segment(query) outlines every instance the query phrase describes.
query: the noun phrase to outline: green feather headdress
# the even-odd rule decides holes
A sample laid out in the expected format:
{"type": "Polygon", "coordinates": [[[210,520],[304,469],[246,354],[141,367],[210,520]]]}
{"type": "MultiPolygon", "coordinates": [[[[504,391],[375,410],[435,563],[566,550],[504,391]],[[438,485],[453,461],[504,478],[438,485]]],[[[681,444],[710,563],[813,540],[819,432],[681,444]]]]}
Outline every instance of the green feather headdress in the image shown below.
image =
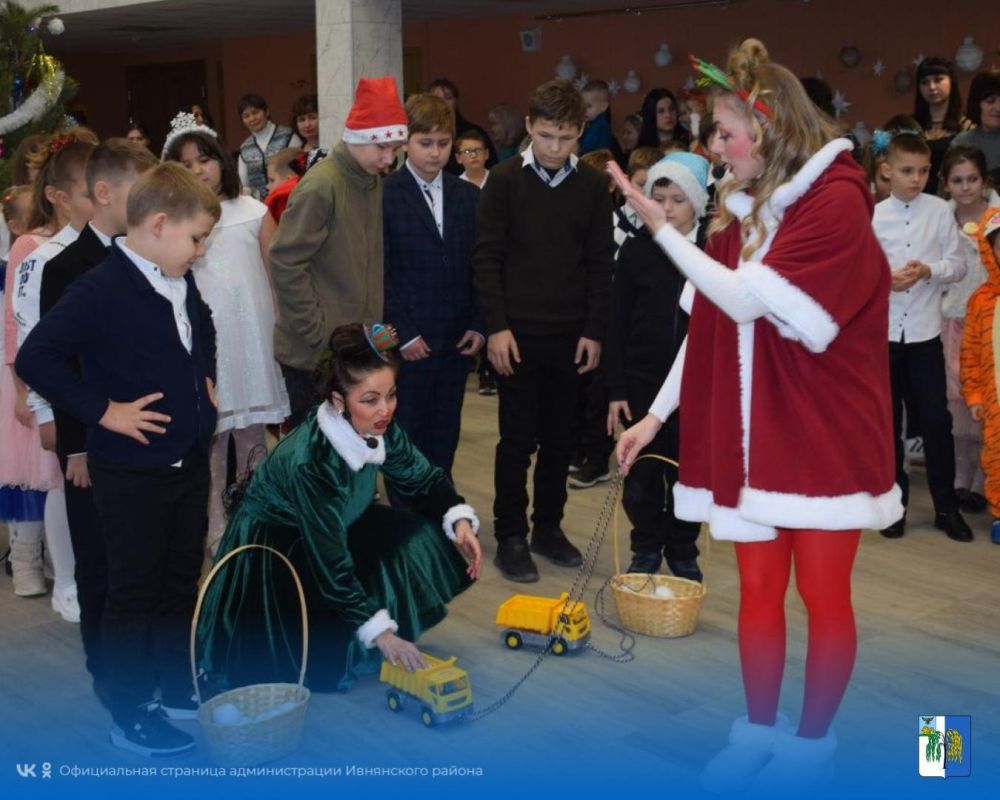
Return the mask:
{"type": "MultiPolygon", "coordinates": [[[[719,87],[740,97],[746,102],[749,98],[749,93],[735,85],[732,79],[715,65],[702,60],[691,54],[689,57],[693,68],[698,76],[696,80],[697,85],[704,88],[715,86],[719,87]]],[[[758,112],[769,118],[773,116],[771,108],[762,99],[756,98],[752,107],[758,112]]]]}

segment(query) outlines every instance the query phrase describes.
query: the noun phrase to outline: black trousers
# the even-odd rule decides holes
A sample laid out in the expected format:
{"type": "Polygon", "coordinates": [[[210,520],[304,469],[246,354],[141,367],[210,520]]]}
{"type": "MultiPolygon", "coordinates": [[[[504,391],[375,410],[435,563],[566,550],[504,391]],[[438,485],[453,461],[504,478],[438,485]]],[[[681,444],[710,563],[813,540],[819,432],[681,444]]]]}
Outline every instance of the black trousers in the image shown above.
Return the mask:
{"type": "Polygon", "coordinates": [[[574,413],[573,433],[574,445],[572,455],[582,456],[582,460],[595,463],[606,469],[614,444],[613,438],[608,436],[606,423],[608,406],[607,390],[603,369],[600,365],[598,368],[581,376],[579,391],[574,413]]]}
{"type": "MultiPolygon", "coordinates": [[[[395,418],[414,444],[434,466],[440,467],[451,480],[455,454],[459,443],[466,380],[469,373],[469,361],[467,357],[456,353],[432,356],[413,362],[402,361],[398,377],[398,403],[395,418]]],[[[388,482],[385,489],[392,507],[407,509],[413,507],[410,499],[398,494],[388,482]]]]}
{"type": "Polygon", "coordinates": [[[293,428],[300,424],[319,400],[314,384],[311,371],[289,366],[279,363],[289,397],[290,407],[289,426],[293,428]]]}
{"type": "Polygon", "coordinates": [[[902,491],[902,500],[905,508],[908,502],[909,478],[904,469],[904,446],[902,434],[902,422],[904,403],[909,417],[912,409],[914,418],[919,421],[920,432],[923,438],[928,484],[936,513],[947,513],[957,510],[958,504],[954,489],[955,463],[952,420],[947,403],[945,369],[942,345],[939,336],[927,341],[914,343],[889,342],[890,369],[895,445],[896,479],[902,491]]]}
{"type": "Polygon", "coordinates": [[[526,536],[528,532],[527,513],[527,473],[531,456],[537,452],[534,475],[534,508],[532,520],[536,526],[559,526],[567,497],[566,481],[573,443],[572,422],[580,378],[574,360],[578,335],[542,336],[516,335],[521,361],[510,376],[497,376],[500,439],[495,454],[495,497],[494,504],[495,532],[498,539],[526,536]]]}
{"type": "MultiPolygon", "coordinates": [[[[700,523],[678,520],[674,514],[672,488],[678,477],[677,468],[657,459],[639,459],[633,465],[625,481],[622,501],[624,510],[633,526],[631,534],[631,550],[636,553],[652,553],[662,551],[666,558],[674,560],[692,560],[699,555],[696,541],[700,531],[700,523]]],[[[632,378],[628,380],[627,397],[634,424],[645,417],[660,387],[659,384],[632,378]]],[[[679,417],[675,413],[661,428],[657,435],[641,453],[665,456],[677,462],[679,451],[679,417]]]]}
{"type": "MultiPolygon", "coordinates": [[[[71,540],[75,559],[75,577],[80,614],[80,630],[83,643],[87,669],[92,678],[99,697],[105,694],[105,670],[101,650],[101,631],[108,581],[107,550],[99,517],[91,488],[78,488],[68,479],[64,484],[67,515],[71,540]]],[[[59,458],[64,475],[66,470],[66,459],[59,458]]]]}
{"type": "Polygon", "coordinates": [[[193,449],[178,468],[135,469],[89,456],[88,461],[96,503],[107,544],[108,566],[108,590],[102,623],[102,641],[113,717],[118,724],[129,725],[140,705],[151,700],[157,677],[165,702],[188,699],[193,690],[188,657],[188,636],[202,563],[207,525],[209,470],[206,454],[193,449]]]}

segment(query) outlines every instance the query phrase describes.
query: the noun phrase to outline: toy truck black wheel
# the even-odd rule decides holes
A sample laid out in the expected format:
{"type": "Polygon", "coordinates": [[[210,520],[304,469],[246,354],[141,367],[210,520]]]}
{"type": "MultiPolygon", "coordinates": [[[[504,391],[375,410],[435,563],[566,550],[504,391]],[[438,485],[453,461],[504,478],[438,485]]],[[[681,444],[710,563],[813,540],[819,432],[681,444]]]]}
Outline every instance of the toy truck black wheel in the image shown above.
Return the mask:
{"type": "Polygon", "coordinates": [[[396,692],[392,691],[387,694],[387,705],[390,710],[397,713],[401,711],[403,707],[403,702],[401,696],[396,692]]]}
{"type": "Polygon", "coordinates": [[[523,643],[522,637],[517,631],[507,631],[504,635],[504,641],[507,647],[512,650],[519,649],[523,643]]]}
{"type": "Polygon", "coordinates": [[[436,720],[432,711],[430,708],[425,706],[421,711],[421,720],[425,726],[429,728],[435,726],[436,720]]]}
{"type": "Polygon", "coordinates": [[[551,647],[551,652],[558,656],[562,656],[568,652],[568,646],[566,640],[560,637],[553,641],[551,647]]]}

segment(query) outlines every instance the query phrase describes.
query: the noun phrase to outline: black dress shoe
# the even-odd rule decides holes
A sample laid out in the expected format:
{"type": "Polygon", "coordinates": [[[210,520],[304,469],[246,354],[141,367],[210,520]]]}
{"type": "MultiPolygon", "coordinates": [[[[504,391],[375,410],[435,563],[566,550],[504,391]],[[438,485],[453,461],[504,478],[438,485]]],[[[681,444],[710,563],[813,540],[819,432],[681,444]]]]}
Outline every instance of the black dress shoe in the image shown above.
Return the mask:
{"type": "Polygon", "coordinates": [[[526,583],[537,582],[539,578],[537,569],[531,557],[526,539],[522,537],[513,537],[498,540],[497,550],[494,563],[506,579],[526,583]]]}
{"type": "Polygon", "coordinates": [[[944,513],[937,513],[935,519],[935,527],[945,532],[950,539],[961,542],[969,542],[973,541],[973,534],[970,528],[958,511],[944,513]]]}
{"type": "Polygon", "coordinates": [[[987,500],[982,494],[968,490],[960,489],[955,491],[959,500],[960,510],[969,513],[980,513],[986,510],[987,506],[987,500]]]}
{"type": "Polygon", "coordinates": [[[579,566],[582,562],[582,554],[566,537],[559,527],[548,527],[536,526],[532,532],[531,543],[531,551],[545,557],[557,565],[570,567],[579,566]]]}
{"type": "Polygon", "coordinates": [[[703,574],[699,567],[696,559],[682,560],[678,560],[667,558],[667,565],[673,575],[677,577],[699,582],[703,582],[703,574]]]}
{"type": "Polygon", "coordinates": [[[639,573],[654,574],[658,572],[662,563],[662,557],[659,551],[644,552],[640,551],[634,553],[630,564],[627,569],[627,573],[639,573]]]}
{"type": "Polygon", "coordinates": [[[899,520],[886,528],[881,530],[880,533],[885,537],[891,539],[896,539],[902,537],[905,532],[906,519],[905,514],[899,520]]]}

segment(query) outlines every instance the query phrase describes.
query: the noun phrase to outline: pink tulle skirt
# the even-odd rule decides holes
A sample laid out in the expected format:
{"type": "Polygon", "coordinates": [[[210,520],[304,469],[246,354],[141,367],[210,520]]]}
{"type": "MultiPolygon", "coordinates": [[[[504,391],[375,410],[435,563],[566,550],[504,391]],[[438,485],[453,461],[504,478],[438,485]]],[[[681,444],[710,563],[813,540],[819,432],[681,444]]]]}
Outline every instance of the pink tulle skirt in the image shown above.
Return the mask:
{"type": "Polygon", "coordinates": [[[42,449],[37,424],[29,428],[20,424],[15,416],[16,391],[10,365],[0,365],[0,486],[14,486],[19,488],[46,491],[63,486],[63,477],[56,454],[42,449]]]}

